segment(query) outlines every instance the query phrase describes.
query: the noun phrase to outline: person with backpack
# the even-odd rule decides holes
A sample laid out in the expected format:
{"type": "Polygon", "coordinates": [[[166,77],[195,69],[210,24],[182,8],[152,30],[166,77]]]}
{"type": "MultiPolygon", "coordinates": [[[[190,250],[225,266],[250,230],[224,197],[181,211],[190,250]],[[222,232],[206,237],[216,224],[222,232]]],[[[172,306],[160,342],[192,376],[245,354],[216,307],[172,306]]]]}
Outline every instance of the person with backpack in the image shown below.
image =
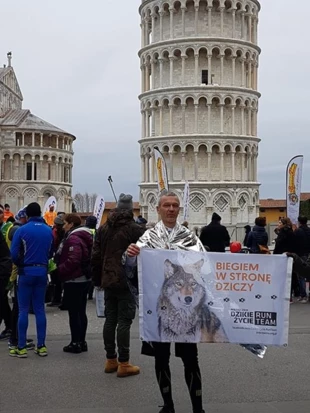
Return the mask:
{"type": "Polygon", "coordinates": [[[64,284],[64,302],[69,314],[69,322],[71,334],[71,343],[63,348],[64,352],[77,354],[88,351],[86,336],[88,321],[86,312],[87,300],[91,277],[90,268],[90,261],[93,242],[93,235],[90,229],[81,225],[81,218],[75,214],[67,214],[64,218],[64,225],[65,237],[61,243],[55,256],[55,260],[60,278],[64,284]]]}
{"type": "Polygon", "coordinates": [[[266,219],[263,217],[258,217],[255,221],[255,225],[250,233],[249,233],[246,245],[250,250],[252,254],[253,253],[258,254],[263,253],[268,250],[268,244],[269,238],[267,233],[265,229],[266,225],[266,219]]]}

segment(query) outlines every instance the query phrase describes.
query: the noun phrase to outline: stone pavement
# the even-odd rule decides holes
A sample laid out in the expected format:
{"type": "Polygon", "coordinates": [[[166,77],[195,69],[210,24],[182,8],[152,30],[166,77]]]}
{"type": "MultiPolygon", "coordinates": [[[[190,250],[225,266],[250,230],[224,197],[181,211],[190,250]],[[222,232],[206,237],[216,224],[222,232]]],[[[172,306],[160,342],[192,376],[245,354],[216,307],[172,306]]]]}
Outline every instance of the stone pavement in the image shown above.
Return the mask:
{"type": "MultiPolygon", "coordinates": [[[[64,354],[61,348],[69,342],[67,314],[56,309],[48,309],[48,339],[49,357],[41,359],[31,353],[28,359],[9,358],[6,343],[0,341],[0,412],[14,413],[158,413],[161,400],[155,380],[153,359],[140,355],[140,346],[137,320],[132,328],[132,360],[142,367],[141,375],[131,378],[119,379],[114,375],[105,375],[103,371],[104,355],[101,334],[103,321],[95,317],[94,303],[89,304],[89,352],[79,355],[64,354]]],[[[310,413],[310,305],[294,304],[291,308],[290,339],[288,348],[270,348],[262,361],[240,347],[233,345],[200,345],[200,361],[204,386],[204,397],[206,413],[301,413],[310,413]]],[[[173,387],[177,413],[191,413],[188,394],[183,377],[181,361],[172,357],[173,387]]],[[[34,318],[30,316],[30,335],[34,333],[34,318]]]]}

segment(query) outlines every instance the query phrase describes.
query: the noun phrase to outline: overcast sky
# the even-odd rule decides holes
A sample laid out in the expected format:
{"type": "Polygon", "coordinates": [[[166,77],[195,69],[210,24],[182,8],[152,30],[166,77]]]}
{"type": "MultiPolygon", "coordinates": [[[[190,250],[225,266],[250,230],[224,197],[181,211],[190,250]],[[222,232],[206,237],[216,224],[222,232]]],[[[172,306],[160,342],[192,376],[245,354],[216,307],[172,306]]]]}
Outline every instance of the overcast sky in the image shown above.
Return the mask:
{"type": "MultiPolygon", "coordinates": [[[[108,201],[113,199],[107,181],[109,174],[114,178],[116,192],[131,192],[138,201],[138,184],[140,177],[140,161],[138,140],[140,136],[140,114],[137,96],[140,92],[140,72],[137,54],[140,46],[140,33],[138,9],[141,0],[28,0],[14,0],[1,3],[0,46],[0,63],[6,63],[6,52],[13,51],[13,63],[24,97],[24,107],[45,120],[76,135],[74,166],[74,191],[102,193],[108,201]]],[[[262,10],[260,15],[259,42],[262,49],[259,88],[262,94],[259,116],[259,134],[261,139],[259,161],[259,177],[261,184],[261,197],[285,197],[285,171],[288,160],[293,156],[302,152],[305,156],[303,191],[310,191],[308,177],[310,170],[310,89],[309,85],[310,63],[307,31],[309,23],[310,4],[308,0],[298,0],[298,7],[292,6],[292,0],[261,0],[262,10]]]]}

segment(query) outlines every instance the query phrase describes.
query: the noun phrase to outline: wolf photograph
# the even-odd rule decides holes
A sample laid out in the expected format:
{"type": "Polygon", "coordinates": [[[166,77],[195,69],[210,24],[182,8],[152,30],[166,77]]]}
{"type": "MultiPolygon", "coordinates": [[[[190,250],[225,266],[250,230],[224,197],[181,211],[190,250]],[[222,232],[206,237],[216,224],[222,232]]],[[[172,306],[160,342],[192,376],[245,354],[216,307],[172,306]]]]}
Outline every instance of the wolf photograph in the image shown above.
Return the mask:
{"type": "Polygon", "coordinates": [[[157,303],[158,327],[160,338],[162,342],[203,342],[207,343],[228,342],[228,340],[220,320],[209,308],[207,304],[207,294],[205,286],[201,276],[201,269],[204,264],[203,258],[194,264],[183,266],[166,259],[164,263],[164,282],[157,303]]]}

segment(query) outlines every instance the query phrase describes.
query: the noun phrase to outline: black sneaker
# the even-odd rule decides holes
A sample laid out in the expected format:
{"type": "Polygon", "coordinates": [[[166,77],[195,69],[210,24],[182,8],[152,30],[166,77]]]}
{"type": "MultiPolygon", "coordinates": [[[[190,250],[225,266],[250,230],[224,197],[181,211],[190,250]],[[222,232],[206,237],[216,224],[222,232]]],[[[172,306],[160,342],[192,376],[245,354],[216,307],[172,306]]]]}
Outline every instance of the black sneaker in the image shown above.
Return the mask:
{"type": "Polygon", "coordinates": [[[163,406],[159,413],[175,413],[175,411],[174,407],[163,406]]]}
{"type": "Polygon", "coordinates": [[[64,347],[63,350],[64,352],[69,353],[80,354],[82,351],[81,347],[79,343],[70,343],[69,345],[64,347]]]}
{"type": "Polygon", "coordinates": [[[52,303],[48,303],[47,306],[48,307],[59,307],[61,304],[61,302],[50,302],[52,303]]]}
{"type": "Polygon", "coordinates": [[[12,331],[10,329],[6,329],[2,331],[0,335],[0,340],[2,340],[9,339],[11,336],[12,331]]]}
{"type": "Polygon", "coordinates": [[[81,343],[80,344],[82,353],[83,352],[88,352],[88,345],[86,341],[85,341],[81,343]]]}

